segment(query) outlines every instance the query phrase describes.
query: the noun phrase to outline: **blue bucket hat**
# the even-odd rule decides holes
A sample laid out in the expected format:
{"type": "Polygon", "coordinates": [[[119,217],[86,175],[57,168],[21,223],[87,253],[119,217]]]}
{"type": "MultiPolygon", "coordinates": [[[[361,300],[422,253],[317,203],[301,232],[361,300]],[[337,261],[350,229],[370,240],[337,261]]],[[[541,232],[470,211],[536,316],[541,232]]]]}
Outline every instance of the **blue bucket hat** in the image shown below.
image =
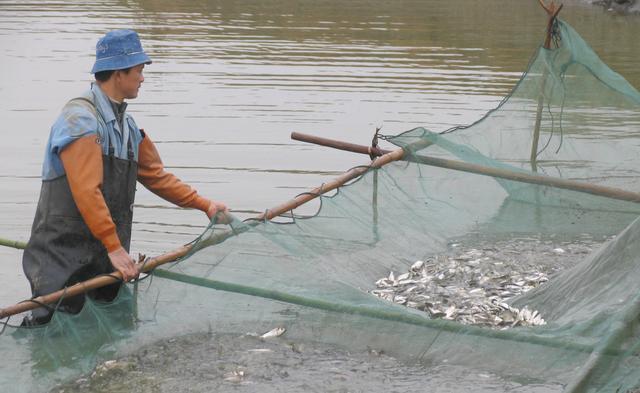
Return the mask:
{"type": "Polygon", "coordinates": [[[141,64],[151,64],[151,60],[143,49],[137,33],[132,30],[123,29],[109,32],[99,40],[96,46],[96,60],[92,69],[91,73],[94,74],[101,71],[126,69],[141,64]]]}

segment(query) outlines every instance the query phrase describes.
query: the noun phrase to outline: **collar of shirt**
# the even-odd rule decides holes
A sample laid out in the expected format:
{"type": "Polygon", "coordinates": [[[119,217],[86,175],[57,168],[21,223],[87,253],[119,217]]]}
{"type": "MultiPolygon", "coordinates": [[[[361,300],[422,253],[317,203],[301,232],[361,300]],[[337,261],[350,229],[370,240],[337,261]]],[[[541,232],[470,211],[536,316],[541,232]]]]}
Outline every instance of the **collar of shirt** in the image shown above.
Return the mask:
{"type": "Polygon", "coordinates": [[[112,122],[116,120],[116,116],[113,108],[111,104],[111,100],[109,98],[96,83],[91,83],[91,90],[95,98],[94,102],[98,110],[102,115],[105,122],[112,122]]]}
{"type": "Polygon", "coordinates": [[[128,123],[124,120],[124,111],[126,108],[126,103],[120,104],[118,109],[113,106],[111,100],[104,92],[97,83],[92,83],[91,90],[94,95],[97,109],[103,116],[104,122],[109,123],[108,127],[111,127],[119,137],[120,140],[114,140],[109,143],[120,146],[114,146],[116,149],[116,155],[122,158],[126,157],[130,136],[131,136],[128,123]],[[117,119],[115,112],[119,112],[119,109],[122,109],[123,119],[121,123],[115,119],[117,119]]]}
{"type": "Polygon", "coordinates": [[[117,120],[117,122],[121,130],[124,130],[124,124],[123,122],[125,111],[127,107],[127,103],[123,101],[124,102],[120,103],[110,98],[109,99],[113,111],[117,120]]]}

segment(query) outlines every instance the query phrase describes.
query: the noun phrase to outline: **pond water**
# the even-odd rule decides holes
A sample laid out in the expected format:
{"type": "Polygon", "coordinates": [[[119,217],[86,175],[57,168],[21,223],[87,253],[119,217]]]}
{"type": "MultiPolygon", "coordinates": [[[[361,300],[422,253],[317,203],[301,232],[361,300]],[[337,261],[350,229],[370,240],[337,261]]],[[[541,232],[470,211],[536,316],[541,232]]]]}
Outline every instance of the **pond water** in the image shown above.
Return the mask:
{"type": "Polygon", "coordinates": [[[493,374],[484,372],[474,372],[455,366],[426,367],[398,362],[395,358],[373,350],[356,352],[314,343],[296,344],[282,337],[265,340],[245,335],[213,335],[204,333],[178,337],[159,344],[143,348],[135,354],[99,365],[92,374],[53,389],[50,393],[92,392],[124,393],[133,391],[148,393],[185,391],[192,392],[230,391],[239,392],[288,392],[375,393],[436,391],[440,393],[474,392],[481,393],[503,392],[520,393],[554,393],[563,391],[560,385],[541,383],[537,384],[508,382],[493,374]]]}
{"type": "MultiPolygon", "coordinates": [[[[367,145],[378,126],[383,134],[396,134],[420,125],[438,131],[474,121],[499,103],[518,79],[544,35],[545,15],[535,1],[465,0],[446,2],[432,0],[372,1],[234,1],[68,1],[0,1],[0,117],[4,127],[0,153],[0,238],[27,241],[39,193],[41,164],[49,129],[65,102],[90,86],[95,41],[109,29],[130,28],[137,30],[154,63],[145,69],[145,80],[138,99],[130,102],[129,111],[156,143],[168,168],[208,197],[225,201],[239,218],[248,218],[329,180],[350,167],[368,162],[368,158],[293,141],[288,136],[293,130],[367,145]]],[[[640,87],[638,39],[640,35],[640,17],[617,15],[596,7],[569,2],[561,12],[609,66],[640,87]]],[[[137,193],[132,252],[157,255],[194,239],[208,223],[203,213],[175,208],[141,187],[137,193]]],[[[6,306],[29,296],[30,289],[21,269],[21,252],[0,246],[0,302],[6,306]]]]}

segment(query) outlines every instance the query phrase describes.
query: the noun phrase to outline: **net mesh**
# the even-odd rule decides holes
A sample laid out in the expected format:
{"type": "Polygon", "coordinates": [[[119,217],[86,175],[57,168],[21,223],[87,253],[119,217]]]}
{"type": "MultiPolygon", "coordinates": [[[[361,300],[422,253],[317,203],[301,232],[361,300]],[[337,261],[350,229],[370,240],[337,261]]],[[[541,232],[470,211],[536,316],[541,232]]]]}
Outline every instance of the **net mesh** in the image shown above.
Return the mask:
{"type": "Polygon", "coordinates": [[[640,192],[637,130],[640,125],[640,94],[618,74],[609,69],[569,25],[557,22],[558,49],[539,49],[519,83],[497,108],[473,124],[437,133],[420,127],[385,139],[404,149],[407,160],[371,170],[332,194],[317,198],[317,213],[310,218],[289,214],[270,222],[232,222],[230,226],[213,224],[196,240],[195,252],[177,263],[160,268],[137,284],[124,287],[116,301],[106,304],[89,301],[77,316],[58,312],[47,326],[26,329],[5,325],[0,340],[0,351],[3,355],[2,382],[23,391],[47,391],[54,385],[91,371],[98,362],[124,355],[151,343],[189,333],[261,331],[284,325],[288,340],[321,342],[352,350],[374,349],[394,355],[399,361],[419,364],[434,370],[450,366],[487,373],[523,388],[517,391],[625,392],[640,388],[639,327],[640,236],[639,207],[636,203],[410,162],[421,155],[451,159],[522,173],[540,174],[640,192]],[[464,291],[493,296],[482,277],[499,270],[505,274],[534,271],[549,273],[548,282],[508,299],[509,307],[538,311],[547,324],[537,326],[492,326],[485,320],[463,323],[453,317],[466,307],[451,300],[464,291]],[[463,278],[437,287],[446,312],[437,313],[427,280],[441,280],[461,272],[463,278]],[[408,308],[408,289],[399,276],[404,274],[424,296],[408,308]],[[507,249],[511,256],[497,261],[490,258],[463,259],[460,255],[487,255],[489,249],[496,254],[507,249]],[[410,271],[417,260],[436,270],[433,279],[424,267],[419,280],[410,271]],[[533,165],[530,153],[539,112],[540,135],[533,165]],[[574,254],[572,259],[561,255],[586,244],[597,250],[574,254]],[[233,228],[224,242],[213,244],[233,228]]]}

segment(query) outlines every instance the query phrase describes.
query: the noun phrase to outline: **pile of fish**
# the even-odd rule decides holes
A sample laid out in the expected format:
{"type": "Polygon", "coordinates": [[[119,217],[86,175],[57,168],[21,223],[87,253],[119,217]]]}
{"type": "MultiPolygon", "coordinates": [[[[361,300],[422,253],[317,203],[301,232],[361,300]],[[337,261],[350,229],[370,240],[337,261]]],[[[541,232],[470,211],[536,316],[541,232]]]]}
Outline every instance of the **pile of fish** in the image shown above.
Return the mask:
{"type": "Polygon", "coordinates": [[[524,251],[513,246],[504,248],[470,249],[455,255],[442,255],[415,262],[406,273],[397,274],[392,271],[389,275],[376,281],[376,289],[369,292],[380,298],[426,312],[432,317],[456,321],[465,324],[483,326],[498,329],[505,329],[518,326],[537,326],[547,324],[539,313],[526,307],[520,309],[513,307],[506,303],[508,299],[526,292],[549,280],[549,275],[559,269],[563,265],[572,264],[583,258],[592,248],[583,244],[572,249],[555,248],[545,247],[545,252],[541,252],[539,242],[536,247],[525,247],[524,251]],[[532,260],[547,259],[547,264],[533,263],[532,260]]]}

